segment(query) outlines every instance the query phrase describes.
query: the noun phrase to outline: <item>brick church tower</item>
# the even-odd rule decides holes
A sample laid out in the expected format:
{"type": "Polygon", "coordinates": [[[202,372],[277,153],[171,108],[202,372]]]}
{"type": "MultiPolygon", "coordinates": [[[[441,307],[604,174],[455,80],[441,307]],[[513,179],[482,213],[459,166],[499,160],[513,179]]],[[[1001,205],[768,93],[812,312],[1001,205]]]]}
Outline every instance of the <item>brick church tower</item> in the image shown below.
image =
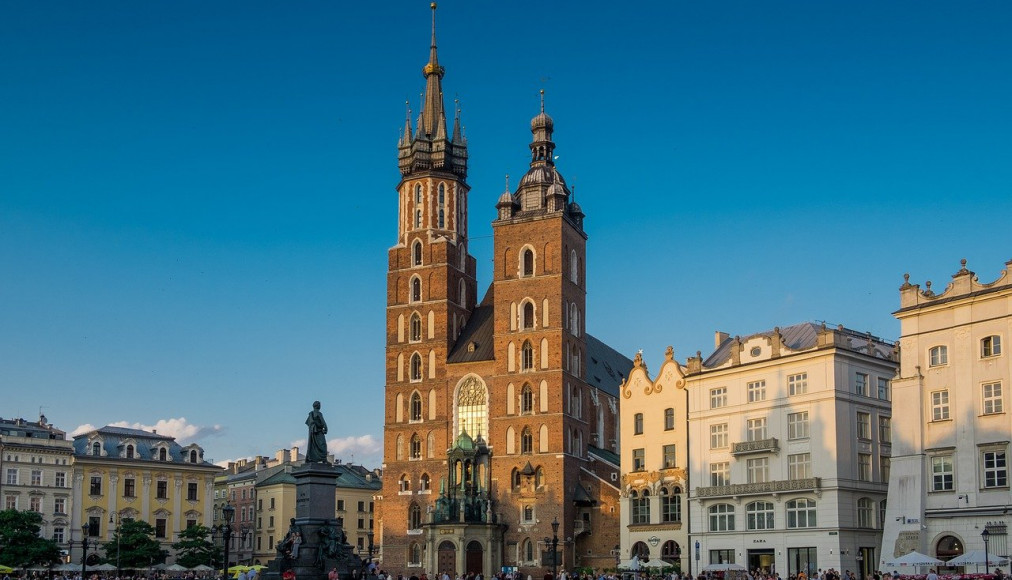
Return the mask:
{"type": "Polygon", "coordinates": [[[467,146],[456,110],[452,131],[448,131],[441,84],[445,69],[438,64],[433,3],[433,27],[423,107],[414,127],[409,116],[399,143],[398,238],[389,252],[383,492],[378,541],[384,569],[407,575],[480,572],[487,576],[506,566],[534,576],[552,567],[552,555],[543,538],[553,536],[552,521],[558,521],[558,568],[613,566],[618,538],[618,387],[633,363],[585,332],[586,244],[582,212],[554,163],[553,120],[542,110],[532,121],[531,164],[515,190],[503,192],[495,206],[493,284],[477,304],[476,264],[467,251],[467,146]]]}

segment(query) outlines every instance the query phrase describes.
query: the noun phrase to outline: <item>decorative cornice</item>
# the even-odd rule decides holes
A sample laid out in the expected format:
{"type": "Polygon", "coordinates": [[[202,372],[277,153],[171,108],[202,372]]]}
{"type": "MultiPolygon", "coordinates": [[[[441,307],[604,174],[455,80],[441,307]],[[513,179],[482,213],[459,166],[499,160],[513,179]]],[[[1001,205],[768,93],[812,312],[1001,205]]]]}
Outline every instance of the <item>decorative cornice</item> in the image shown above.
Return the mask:
{"type": "Polygon", "coordinates": [[[793,480],[781,480],[758,483],[734,484],[723,486],[697,487],[695,495],[700,498],[707,497],[732,497],[750,495],[774,494],[783,492],[802,491],[821,491],[821,478],[812,478],[793,480]]]}

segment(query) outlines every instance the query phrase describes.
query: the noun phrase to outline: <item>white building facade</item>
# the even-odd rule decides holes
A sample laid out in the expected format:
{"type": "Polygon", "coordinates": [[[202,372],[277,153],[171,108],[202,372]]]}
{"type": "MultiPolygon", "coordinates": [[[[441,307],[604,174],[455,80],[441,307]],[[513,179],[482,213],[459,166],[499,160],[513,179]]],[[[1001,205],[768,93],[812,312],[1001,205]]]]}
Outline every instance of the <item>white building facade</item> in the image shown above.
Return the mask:
{"type": "Polygon", "coordinates": [[[1008,555],[1007,528],[1012,497],[1009,485],[1008,456],[1012,427],[1006,395],[1012,375],[1012,362],[1006,349],[1012,333],[1012,261],[1006,263],[997,280],[984,284],[966,268],[965,260],[943,293],[934,294],[929,281],[924,290],[906,280],[900,288],[900,309],[894,313],[901,323],[900,354],[900,375],[894,383],[895,434],[887,516],[881,552],[881,563],[914,550],[946,560],[969,551],[985,549],[982,531],[989,529],[989,554],[1008,555]]]}
{"type": "Polygon", "coordinates": [[[868,334],[806,323],[742,338],[717,333],[714,352],[704,360],[700,353],[687,361],[685,382],[688,393],[688,458],[690,493],[688,503],[694,572],[713,564],[733,564],[788,575],[830,568],[855,571],[859,578],[869,577],[877,562],[884,516],[892,443],[891,383],[898,369],[892,345],[868,334]]]}

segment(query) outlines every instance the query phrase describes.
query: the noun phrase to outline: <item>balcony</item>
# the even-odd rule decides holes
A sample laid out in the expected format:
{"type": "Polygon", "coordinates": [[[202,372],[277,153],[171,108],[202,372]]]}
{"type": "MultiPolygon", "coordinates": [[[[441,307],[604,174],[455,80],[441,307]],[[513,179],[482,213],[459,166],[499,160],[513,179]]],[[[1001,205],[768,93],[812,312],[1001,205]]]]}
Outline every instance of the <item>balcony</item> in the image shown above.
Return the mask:
{"type": "Polygon", "coordinates": [[[591,533],[591,526],[590,521],[586,521],[582,519],[577,519],[574,523],[574,536],[577,536],[583,533],[591,533]]]}
{"type": "Polygon", "coordinates": [[[732,449],[732,455],[742,455],[771,452],[777,455],[780,451],[778,438],[768,438],[759,440],[734,443],[732,449]]]}
{"type": "Polygon", "coordinates": [[[786,492],[803,491],[814,491],[819,492],[821,488],[821,478],[812,478],[793,480],[783,480],[758,483],[732,484],[723,486],[697,487],[695,496],[702,498],[712,498],[756,495],[775,494],[786,492]]]}

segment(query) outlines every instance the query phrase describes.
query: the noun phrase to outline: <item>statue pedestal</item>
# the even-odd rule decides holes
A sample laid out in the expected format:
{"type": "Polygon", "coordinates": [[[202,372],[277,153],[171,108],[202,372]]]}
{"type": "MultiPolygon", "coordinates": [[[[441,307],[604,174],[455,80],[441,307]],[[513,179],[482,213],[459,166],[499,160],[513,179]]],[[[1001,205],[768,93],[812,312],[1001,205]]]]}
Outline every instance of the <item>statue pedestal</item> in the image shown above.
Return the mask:
{"type": "MultiPolygon", "coordinates": [[[[361,576],[361,563],[353,552],[353,548],[347,544],[342,522],[336,518],[335,490],[340,473],[336,466],[326,463],[307,463],[291,471],[296,483],[296,516],[292,522],[294,529],[300,532],[302,539],[297,558],[290,555],[280,555],[269,563],[263,580],[281,580],[281,574],[288,570],[294,572],[297,580],[326,580],[330,570],[336,568],[341,579],[351,578],[353,570],[358,569],[361,576]]],[[[285,541],[280,539],[279,546],[285,541]]]]}

